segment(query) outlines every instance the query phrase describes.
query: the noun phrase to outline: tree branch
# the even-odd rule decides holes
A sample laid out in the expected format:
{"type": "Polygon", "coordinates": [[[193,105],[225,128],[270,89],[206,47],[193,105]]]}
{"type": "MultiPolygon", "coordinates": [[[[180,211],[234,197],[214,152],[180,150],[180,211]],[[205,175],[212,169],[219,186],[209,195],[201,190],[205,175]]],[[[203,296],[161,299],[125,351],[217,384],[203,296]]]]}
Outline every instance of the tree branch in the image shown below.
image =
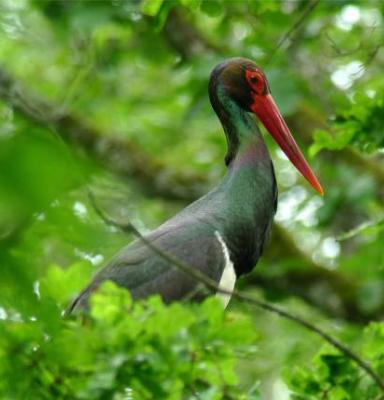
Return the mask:
{"type": "Polygon", "coordinates": [[[266,289],[269,294],[273,291],[286,295],[299,297],[311,305],[316,307],[332,317],[341,318],[356,323],[364,323],[374,319],[380,319],[384,313],[384,305],[370,313],[362,311],[357,300],[359,287],[355,280],[315,262],[297,246],[295,242],[286,230],[278,224],[274,224],[271,236],[271,242],[267,247],[261,263],[251,275],[247,276],[245,285],[254,285],[266,289]],[[273,264],[279,264],[283,260],[290,260],[290,264],[296,267],[282,270],[273,268],[273,264]],[[268,261],[268,268],[263,268],[264,260],[268,261]]]}
{"type": "Polygon", "coordinates": [[[285,310],[279,308],[267,302],[260,300],[254,296],[244,292],[235,290],[231,291],[221,287],[213,280],[199,270],[193,268],[167,251],[155,245],[138,231],[134,225],[129,221],[123,224],[117,222],[106,216],[98,206],[92,192],[88,191],[89,197],[92,205],[96,212],[106,224],[116,227],[124,232],[133,234],[155,253],[172,265],[191,276],[196,280],[215,292],[229,295],[239,300],[245,301],[267,311],[278,315],[283,318],[288,319],[319,336],[350,359],[362,370],[371,377],[371,378],[384,393],[384,383],[379,376],[368,363],[341,342],[318,327],[304,319],[285,310]]]}
{"type": "MultiPolygon", "coordinates": [[[[184,18],[175,9],[175,12],[171,12],[164,27],[164,35],[169,44],[173,48],[179,53],[183,60],[188,60],[193,58],[203,52],[214,52],[217,54],[226,53],[223,50],[207,42],[201,33],[188,21],[184,18]]],[[[295,113],[287,118],[288,125],[293,128],[291,129],[299,134],[302,140],[308,145],[312,143],[312,134],[315,128],[321,128],[326,129],[328,128],[325,118],[314,111],[305,105],[301,105],[295,113]]],[[[361,155],[355,151],[346,148],[337,152],[338,158],[344,161],[353,167],[364,171],[368,171],[374,176],[378,183],[384,185],[384,168],[377,162],[361,155]]],[[[266,64],[269,64],[276,53],[287,40],[296,35],[311,14],[319,4],[320,0],[311,0],[302,13],[280,40],[266,64]]],[[[375,56],[378,50],[376,47],[372,52],[372,56],[375,56]]],[[[328,153],[324,150],[320,156],[328,153]]]]}
{"type": "Polygon", "coordinates": [[[13,107],[16,112],[38,124],[55,131],[65,142],[76,145],[105,167],[125,178],[129,177],[137,180],[146,192],[168,199],[189,201],[199,196],[201,192],[205,190],[206,180],[202,175],[190,172],[186,173],[170,171],[161,161],[142,151],[135,143],[126,138],[122,139],[116,135],[112,137],[89,125],[79,118],[60,107],[52,105],[44,99],[29,91],[8,73],[4,68],[0,67],[0,98],[13,107]]]}
{"type": "Polygon", "coordinates": [[[266,65],[270,64],[274,57],[277,52],[287,40],[291,38],[299,29],[301,29],[303,24],[310,15],[314,10],[318,4],[319,4],[320,0],[313,0],[308,3],[303,11],[288,30],[281,38],[276,46],[271,53],[270,57],[266,63],[266,65]]]}
{"type": "MultiPolygon", "coordinates": [[[[206,192],[208,184],[206,177],[199,174],[170,172],[165,165],[143,151],[134,143],[126,139],[118,138],[114,135],[107,135],[84,122],[79,118],[39,97],[29,91],[8,73],[5,69],[0,67],[0,97],[22,116],[46,128],[53,129],[65,142],[75,145],[112,172],[126,178],[132,178],[139,183],[143,191],[167,199],[173,199],[191,202],[206,192]]],[[[381,313],[367,315],[360,310],[353,294],[357,289],[356,283],[345,279],[342,275],[312,262],[310,258],[297,247],[283,228],[275,224],[273,230],[272,242],[264,258],[274,259],[284,256],[273,254],[273,249],[284,249],[284,255],[300,260],[304,266],[302,270],[284,271],[277,279],[259,270],[247,278],[247,282],[261,286],[269,290],[272,288],[283,291],[288,295],[293,293],[333,316],[342,317],[351,321],[365,321],[369,318],[379,318],[381,313]],[[311,289],[318,285],[326,285],[335,300],[328,304],[326,299],[317,297],[311,289]],[[307,282],[299,287],[297,282],[307,282]]],[[[289,121],[303,136],[310,135],[311,124],[319,124],[317,117],[303,108],[289,121]]],[[[384,179],[379,169],[376,173],[384,179]]],[[[354,166],[361,166],[360,162],[354,166]]]]}

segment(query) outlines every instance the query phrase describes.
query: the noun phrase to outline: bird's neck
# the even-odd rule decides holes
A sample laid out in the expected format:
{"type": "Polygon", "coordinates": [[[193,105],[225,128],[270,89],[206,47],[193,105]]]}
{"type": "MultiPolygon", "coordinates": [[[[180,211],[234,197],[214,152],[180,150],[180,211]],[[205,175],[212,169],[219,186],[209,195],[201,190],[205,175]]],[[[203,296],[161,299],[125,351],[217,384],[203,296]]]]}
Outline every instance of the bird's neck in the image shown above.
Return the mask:
{"type": "Polygon", "coordinates": [[[252,269],[261,253],[264,241],[276,208],[277,188],[272,163],[265,143],[253,117],[226,95],[225,91],[219,88],[211,98],[212,104],[222,124],[226,134],[228,146],[226,161],[228,172],[216,190],[223,202],[217,212],[221,227],[221,232],[227,242],[235,264],[237,274],[239,275],[252,269]]]}
{"type": "Polygon", "coordinates": [[[252,164],[265,162],[269,163],[270,157],[261,134],[257,126],[253,117],[242,108],[233,100],[227,95],[223,86],[219,84],[211,98],[212,105],[217,115],[221,122],[226,135],[227,143],[227,153],[225,159],[226,165],[233,169],[237,169],[242,166],[252,164]]]}
{"type": "Polygon", "coordinates": [[[229,170],[221,183],[221,189],[226,193],[226,197],[230,203],[231,209],[238,208],[245,208],[244,217],[250,221],[259,216],[254,214],[255,210],[260,209],[260,203],[264,204],[269,198],[274,199],[275,183],[275,179],[272,162],[266,145],[253,117],[233,102],[229,101],[222,110],[219,116],[226,134],[228,146],[227,154],[225,160],[229,170]]]}

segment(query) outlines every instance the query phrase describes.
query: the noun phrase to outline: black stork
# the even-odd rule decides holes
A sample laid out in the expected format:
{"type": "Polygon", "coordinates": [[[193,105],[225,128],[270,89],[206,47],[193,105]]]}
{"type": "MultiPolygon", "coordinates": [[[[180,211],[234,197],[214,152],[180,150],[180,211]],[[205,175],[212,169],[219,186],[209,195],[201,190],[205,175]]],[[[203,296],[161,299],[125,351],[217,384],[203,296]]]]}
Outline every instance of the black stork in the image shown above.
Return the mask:
{"type": "MultiPolygon", "coordinates": [[[[222,181],[207,194],[191,204],[146,236],[154,245],[199,270],[228,290],[232,290],[238,277],[251,271],[255,266],[263,250],[277,206],[277,190],[273,165],[264,141],[251,113],[255,114],[294,165],[319,193],[323,195],[323,189],[304,158],[280,113],[271,95],[269,85],[263,72],[253,61],[242,58],[232,58],[216,66],[211,73],[209,84],[209,95],[212,106],[221,122],[226,135],[228,149],[225,159],[228,170],[222,181]]],[[[208,295],[194,278],[176,268],[138,239],[123,249],[97,274],[89,285],[73,302],[69,310],[84,306],[90,294],[106,279],[130,290],[134,300],[154,294],[160,294],[166,302],[185,298],[200,299],[208,295]]],[[[230,296],[222,296],[226,307],[230,296]]]]}

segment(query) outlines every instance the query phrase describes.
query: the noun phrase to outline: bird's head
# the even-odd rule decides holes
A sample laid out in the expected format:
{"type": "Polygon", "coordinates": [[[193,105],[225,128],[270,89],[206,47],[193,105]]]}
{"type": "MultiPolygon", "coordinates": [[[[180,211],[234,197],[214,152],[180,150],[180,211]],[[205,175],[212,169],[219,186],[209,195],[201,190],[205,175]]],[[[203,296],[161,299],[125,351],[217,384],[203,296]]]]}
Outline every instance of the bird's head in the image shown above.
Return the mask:
{"type": "Polygon", "coordinates": [[[294,139],[279,110],[273,99],[267,79],[264,73],[253,61],[242,58],[233,58],[215,67],[211,75],[210,85],[216,85],[219,81],[224,88],[225,92],[242,108],[246,111],[255,114],[289,159],[309,183],[322,195],[324,192],[317,178],[309,166],[294,139]]]}

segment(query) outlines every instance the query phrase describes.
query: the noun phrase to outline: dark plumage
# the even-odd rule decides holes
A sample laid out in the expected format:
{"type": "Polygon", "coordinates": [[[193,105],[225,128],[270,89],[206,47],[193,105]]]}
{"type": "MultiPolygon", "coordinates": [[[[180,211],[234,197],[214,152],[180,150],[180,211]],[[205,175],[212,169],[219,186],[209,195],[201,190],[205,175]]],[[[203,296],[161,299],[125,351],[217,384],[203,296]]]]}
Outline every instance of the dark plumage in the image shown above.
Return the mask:
{"type": "MultiPolygon", "coordinates": [[[[261,70],[250,60],[238,58],[228,60],[215,68],[211,74],[209,85],[209,95],[212,106],[221,121],[227,138],[228,150],[225,160],[228,167],[228,172],[220,183],[207,194],[187,207],[146,236],[154,245],[165,250],[194,268],[198,269],[219,283],[226,265],[226,252],[228,252],[237,277],[249,272],[254,268],[263,250],[277,206],[277,191],[273,167],[266,147],[254,119],[249,113],[255,105],[256,99],[269,94],[269,86],[261,70]]],[[[90,284],[76,299],[70,307],[70,311],[86,304],[90,293],[96,289],[101,282],[109,279],[130,290],[135,299],[146,297],[156,293],[161,294],[166,302],[187,298],[200,299],[208,294],[195,279],[171,265],[142,242],[137,240],[124,248],[98,273],[90,284]]]]}

